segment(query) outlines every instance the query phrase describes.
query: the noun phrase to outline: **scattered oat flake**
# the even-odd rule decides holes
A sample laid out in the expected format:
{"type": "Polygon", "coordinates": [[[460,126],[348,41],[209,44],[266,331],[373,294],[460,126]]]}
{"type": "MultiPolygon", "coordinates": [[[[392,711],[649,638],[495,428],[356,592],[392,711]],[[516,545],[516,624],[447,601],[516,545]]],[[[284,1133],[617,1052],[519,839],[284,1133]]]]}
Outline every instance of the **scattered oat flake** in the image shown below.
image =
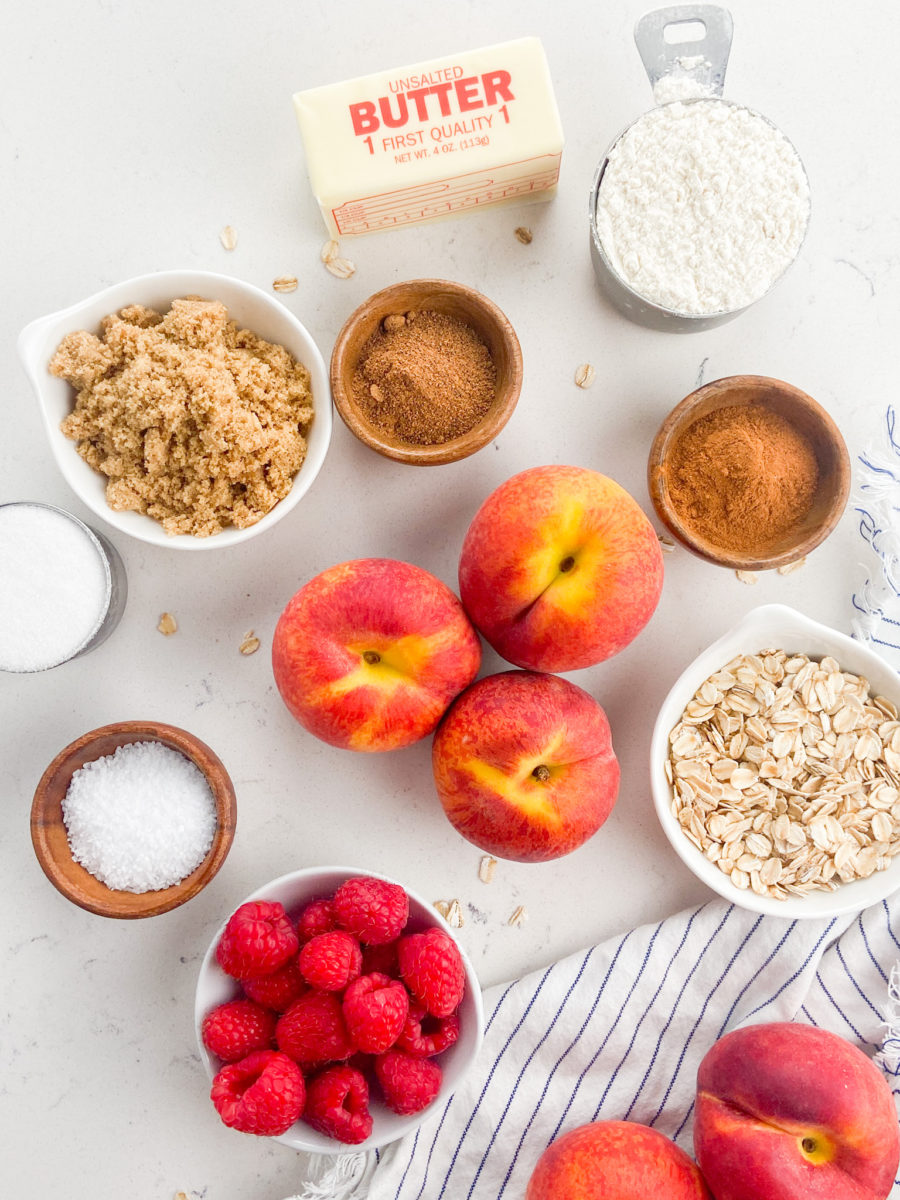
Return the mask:
{"type": "Polygon", "coordinates": [[[519,905],[514,911],[507,922],[509,926],[520,927],[524,924],[527,919],[527,913],[524,905],[519,905]]]}
{"type": "Polygon", "coordinates": [[[323,245],[320,256],[323,263],[326,264],[330,263],[338,257],[340,249],[339,243],[333,239],[328,241],[323,245]]]}
{"type": "Polygon", "coordinates": [[[596,376],[596,372],[593,366],[588,363],[583,363],[575,370],[574,381],[579,388],[586,389],[592,385],[596,376]]]}
{"type": "Polygon", "coordinates": [[[480,861],[478,873],[479,878],[482,882],[487,884],[492,882],[497,864],[497,859],[489,855],[484,855],[480,861]]]}
{"type": "Polygon", "coordinates": [[[464,918],[461,906],[457,898],[449,902],[447,911],[444,915],[451,928],[461,928],[464,923],[464,918]]]}
{"type": "Polygon", "coordinates": [[[782,576],[790,574],[804,566],[806,560],[804,556],[792,562],[785,564],[777,568],[777,573],[782,576]]]}
{"type": "Polygon", "coordinates": [[[241,654],[247,656],[256,652],[260,646],[260,639],[256,636],[252,630],[246,633],[240,645],[239,649],[241,654]]]}
{"type": "Polygon", "coordinates": [[[521,244],[526,245],[530,244],[533,240],[533,236],[532,232],[529,228],[520,226],[515,229],[515,237],[521,244]]]}
{"type": "Polygon", "coordinates": [[[161,614],[157,627],[158,631],[165,636],[169,636],[175,633],[178,627],[177,622],[173,615],[167,611],[161,614]]]}
{"type": "Polygon", "coordinates": [[[273,288],[276,292],[286,293],[295,291],[298,286],[298,281],[297,277],[291,276],[283,276],[275,279],[272,284],[273,288]]]}
{"type": "Polygon", "coordinates": [[[755,572],[743,570],[736,570],[735,573],[736,578],[746,585],[754,585],[757,583],[758,577],[755,572]]]}
{"type": "Polygon", "coordinates": [[[675,544],[670,538],[657,534],[660,547],[663,553],[672,553],[676,548],[675,544]]]}
{"type": "Polygon", "coordinates": [[[189,1200],[187,1194],[183,1191],[179,1191],[175,1193],[173,1200],[189,1200]]]}
{"type": "Polygon", "coordinates": [[[330,260],[325,263],[326,269],[333,275],[338,278],[345,279],[349,278],[355,273],[356,269],[355,264],[349,260],[341,257],[337,257],[330,260]]]}
{"type": "Polygon", "coordinates": [[[234,250],[237,244],[238,237],[237,232],[234,227],[230,225],[226,225],[220,232],[219,237],[221,243],[225,250],[230,251],[234,250]]]}
{"type": "Polygon", "coordinates": [[[446,919],[447,919],[450,910],[451,902],[449,901],[440,899],[433,902],[433,906],[440,915],[446,919]]]}

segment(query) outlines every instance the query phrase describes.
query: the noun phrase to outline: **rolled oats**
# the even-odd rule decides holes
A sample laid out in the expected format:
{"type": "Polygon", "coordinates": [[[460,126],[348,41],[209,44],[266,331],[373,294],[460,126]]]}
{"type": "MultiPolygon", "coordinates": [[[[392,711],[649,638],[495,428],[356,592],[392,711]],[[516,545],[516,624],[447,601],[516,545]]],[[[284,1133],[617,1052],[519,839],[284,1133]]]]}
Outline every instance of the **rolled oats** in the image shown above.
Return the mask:
{"type": "Polygon", "coordinates": [[[672,789],[671,809],[685,836],[740,889],[779,899],[826,890],[886,868],[900,851],[900,725],[895,704],[882,697],[870,697],[868,680],[842,670],[832,657],[817,660],[768,648],[755,655],[739,655],[705,681],[685,707],[682,718],[670,732],[666,774],[672,789]]]}

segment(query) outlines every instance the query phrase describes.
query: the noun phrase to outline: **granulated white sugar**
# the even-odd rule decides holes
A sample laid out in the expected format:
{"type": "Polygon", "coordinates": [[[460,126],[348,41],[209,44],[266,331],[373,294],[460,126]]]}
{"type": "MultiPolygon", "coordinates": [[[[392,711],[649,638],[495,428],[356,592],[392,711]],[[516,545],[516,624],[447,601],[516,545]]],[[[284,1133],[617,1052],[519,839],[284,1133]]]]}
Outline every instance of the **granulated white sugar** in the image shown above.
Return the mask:
{"type": "Polygon", "coordinates": [[[743,307],[762,296],[797,255],[809,218],[809,187],[801,161],[784,135],[756,113],[714,98],[665,105],[640,117],[613,146],[602,180],[596,208],[596,229],[610,263],[627,284],[642,296],[675,312],[704,316],[743,307]]]}
{"type": "Polygon", "coordinates": [[[0,506],[0,669],[19,672],[42,670],[66,661],[87,641],[101,623],[106,606],[107,576],[98,548],[80,525],[63,513],[38,505],[14,503],[0,506]]]}
{"type": "Polygon", "coordinates": [[[180,882],[200,864],[210,849],[217,824],[214,798],[202,771],[183,754],[158,742],[136,742],[118,748],[114,753],[85,764],[73,775],[61,808],[73,857],[101,882],[114,889],[137,893],[165,888],[180,882]]]}

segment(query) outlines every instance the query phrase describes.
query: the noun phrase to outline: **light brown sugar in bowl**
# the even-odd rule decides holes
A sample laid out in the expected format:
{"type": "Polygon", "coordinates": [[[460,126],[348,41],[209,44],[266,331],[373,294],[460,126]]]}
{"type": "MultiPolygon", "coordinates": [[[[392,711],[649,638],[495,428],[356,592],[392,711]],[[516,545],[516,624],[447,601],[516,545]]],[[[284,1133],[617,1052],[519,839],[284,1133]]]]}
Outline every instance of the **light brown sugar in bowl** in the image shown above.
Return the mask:
{"type": "Polygon", "coordinates": [[[222,303],[190,297],[175,300],[166,315],[136,304],[103,318],[100,337],[81,330],[65,336],[50,363],[50,373],[70,381],[77,394],[73,411],[61,422],[62,433],[77,442],[77,451],[92,468],[107,477],[106,498],[112,510],[141,512],[160,522],[167,533],[209,537],[230,526],[245,528],[255,524],[288,494],[306,456],[308,431],[314,414],[309,371],[282,346],[269,343],[230,320],[222,303]]]}

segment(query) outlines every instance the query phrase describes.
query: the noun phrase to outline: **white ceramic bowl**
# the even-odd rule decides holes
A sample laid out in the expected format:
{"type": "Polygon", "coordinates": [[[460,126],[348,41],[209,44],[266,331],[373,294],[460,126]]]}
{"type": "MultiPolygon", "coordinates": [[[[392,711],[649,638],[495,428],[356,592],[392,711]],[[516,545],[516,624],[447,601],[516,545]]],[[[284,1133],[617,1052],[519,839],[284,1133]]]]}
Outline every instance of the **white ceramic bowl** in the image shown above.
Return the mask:
{"type": "MultiPolygon", "coordinates": [[[[398,1116],[381,1102],[374,1087],[369,1097],[374,1129],[369,1138],[358,1146],[346,1146],[320,1133],[300,1120],[283,1135],[274,1139],[297,1150],[319,1153],[336,1154],[377,1148],[396,1140],[418,1127],[439,1106],[446,1101],[475,1061],[483,1039],[484,1024],[481,991],[474,969],[464,951],[459,947],[466,973],[466,991],[459,1011],[460,1039],[435,1060],[442,1068],[443,1078],[440,1094],[426,1110],[410,1116],[398,1116]]],[[[241,901],[280,901],[290,914],[315,898],[327,898],[350,877],[365,875],[395,883],[401,882],[368,870],[330,866],[303,869],[280,877],[266,884],[241,901]]],[[[195,998],[195,1030],[200,1054],[211,1080],[221,1065],[202,1043],[201,1028],[204,1017],[212,1008],[240,995],[239,984],[220,969],[215,957],[215,950],[227,922],[227,916],[209,946],[200,969],[195,998]]],[[[409,896],[410,914],[406,930],[412,933],[436,924],[456,940],[453,931],[430,903],[401,883],[409,896]]]]}
{"type": "Polygon", "coordinates": [[[263,532],[285,516],[307,492],[322,466],[332,435],[332,409],[329,379],[323,358],[306,328],[277,300],[250,284],[211,272],[167,271],[130,279],[98,293],[70,307],[31,322],[19,336],[19,354],[38,400],[50,445],[63,476],[80,499],[100,518],[117,530],[151,544],[187,550],[217,549],[241,543],[263,532]],[[58,425],[72,409],[75,392],[69,383],[50,374],[47,365],[65,334],[82,329],[99,333],[101,318],[135,302],[165,312],[177,297],[196,295],[224,302],[232,319],[269,341],[281,344],[310,371],[314,410],[306,458],[288,495],[257,523],[244,529],[228,527],[216,536],[167,535],[159,522],[141,513],[112,511],[105,499],[106,478],[92,469],[77,453],[75,442],[63,436],[58,425]]]}
{"type": "Polygon", "coordinates": [[[655,724],[651,744],[651,779],[654,804],[665,834],[686,866],[713,890],[740,907],[786,918],[825,918],[859,910],[884,898],[900,887],[900,856],[894,859],[890,867],[861,880],[839,885],[836,891],[819,891],[781,901],[738,888],[685,837],[671,811],[672,792],[664,771],[668,750],[668,736],[696,691],[707,678],[739,653],[756,653],[765,648],[776,648],[817,658],[831,655],[843,669],[868,678],[873,695],[882,695],[900,706],[900,675],[867,646],[788,607],[780,605],[766,605],[753,609],[733,628],[701,653],[680,676],[663,702],[655,724]]]}

